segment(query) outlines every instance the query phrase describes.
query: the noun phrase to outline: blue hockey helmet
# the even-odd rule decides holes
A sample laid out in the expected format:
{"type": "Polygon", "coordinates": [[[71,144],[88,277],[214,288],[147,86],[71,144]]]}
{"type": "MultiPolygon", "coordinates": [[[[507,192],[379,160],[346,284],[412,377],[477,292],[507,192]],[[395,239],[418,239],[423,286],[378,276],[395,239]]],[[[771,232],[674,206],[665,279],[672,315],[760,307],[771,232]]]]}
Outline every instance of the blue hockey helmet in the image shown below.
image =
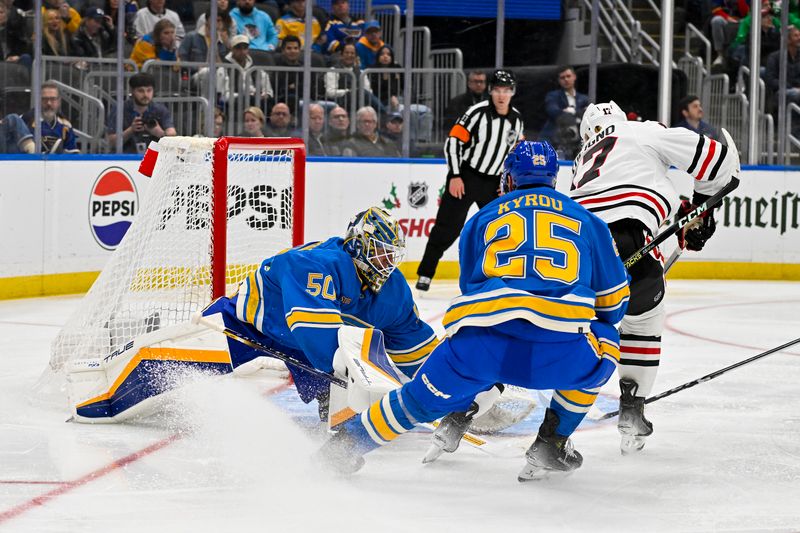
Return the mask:
{"type": "Polygon", "coordinates": [[[359,274],[373,292],[378,293],[391,274],[403,259],[406,249],[405,236],[403,230],[391,214],[378,207],[372,207],[357,214],[351,221],[348,226],[344,242],[344,250],[352,257],[359,274]]]}
{"type": "Polygon", "coordinates": [[[503,176],[501,180],[501,193],[507,193],[527,185],[544,185],[554,188],[558,171],[558,164],[557,155],[553,147],[548,142],[520,141],[512,150],[505,159],[503,176]]]}

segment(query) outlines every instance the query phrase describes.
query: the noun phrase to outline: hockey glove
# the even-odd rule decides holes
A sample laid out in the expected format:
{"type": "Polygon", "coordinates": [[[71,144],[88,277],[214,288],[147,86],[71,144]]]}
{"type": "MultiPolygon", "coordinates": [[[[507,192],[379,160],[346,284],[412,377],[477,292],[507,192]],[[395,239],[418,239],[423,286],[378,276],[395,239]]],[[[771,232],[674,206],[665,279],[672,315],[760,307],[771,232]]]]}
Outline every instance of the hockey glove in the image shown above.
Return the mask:
{"type": "MultiPolygon", "coordinates": [[[[714,216],[714,207],[704,213],[697,219],[686,226],[678,235],[679,247],[694,251],[698,251],[702,250],[705,244],[714,234],[716,227],[716,222],[714,216]]],[[[678,215],[683,216],[689,213],[699,205],[706,201],[710,197],[695,192],[691,203],[687,200],[683,200],[679,208],[678,215]]]]}

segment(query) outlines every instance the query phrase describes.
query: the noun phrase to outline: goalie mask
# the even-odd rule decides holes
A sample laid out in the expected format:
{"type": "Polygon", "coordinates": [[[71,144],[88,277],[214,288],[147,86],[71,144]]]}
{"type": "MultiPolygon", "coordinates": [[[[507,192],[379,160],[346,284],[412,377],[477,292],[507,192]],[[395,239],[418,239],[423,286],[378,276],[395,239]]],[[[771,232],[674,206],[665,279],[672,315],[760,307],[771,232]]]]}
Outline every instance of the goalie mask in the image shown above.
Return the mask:
{"type": "Polygon", "coordinates": [[[547,142],[520,141],[508,155],[504,163],[504,170],[500,182],[501,195],[523,187],[535,185],[542,185],[554,188],[558,171],[558,164],[557,155],[553,147],[547,142]]]}
{"type": "Polygon", "coordinates": [[[581,120],[580,129],[580,133],[581,139],[584,143],[611,124],[623,121],[627,121],[627,116],[624,112],[613,100],[607,103],[590,104],[587,108],[581,120]]]}
{"type": "Polygon", "coordinates": [[[360,275],[368,285],[373,292],[378,293],[391,274],[402,260],[405,254],[405,236],[397,221],[386,211],[377,207],[373,207],[356,215],[348,226],[344,242],[344,249],[352,258],[360,275]]]}

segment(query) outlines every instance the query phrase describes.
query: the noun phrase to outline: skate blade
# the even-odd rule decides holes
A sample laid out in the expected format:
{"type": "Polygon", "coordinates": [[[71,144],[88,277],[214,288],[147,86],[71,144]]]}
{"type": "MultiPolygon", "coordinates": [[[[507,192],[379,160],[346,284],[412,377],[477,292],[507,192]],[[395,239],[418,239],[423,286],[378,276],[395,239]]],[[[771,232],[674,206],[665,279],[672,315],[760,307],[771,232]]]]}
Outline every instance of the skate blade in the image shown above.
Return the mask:
{"type": "Polygon", "coordinates": [[[566,477],[573,473],[573,471],[566,471],[554,470],[543,467],[536,466],[528,464],[522,469],[518,475],[518,482],[523,483],[535,481],[540,481],[550,479],[554,479],[566,477]]]}
{"type": "Polygon", "coordinates": [[[640,453],[645,445],[645,438],[640,436],[628,435],[623,435],[621,439],[620,450],[623,456],[640,453]]]}
{"type": "Polygon", "coordinates": [[[434,443],[435,444],[431,444],[427,452],[422,461],[423,464],[427,464],[433,462],[441,456],[445,451],[443,447],[441,447],[434,443]]]}

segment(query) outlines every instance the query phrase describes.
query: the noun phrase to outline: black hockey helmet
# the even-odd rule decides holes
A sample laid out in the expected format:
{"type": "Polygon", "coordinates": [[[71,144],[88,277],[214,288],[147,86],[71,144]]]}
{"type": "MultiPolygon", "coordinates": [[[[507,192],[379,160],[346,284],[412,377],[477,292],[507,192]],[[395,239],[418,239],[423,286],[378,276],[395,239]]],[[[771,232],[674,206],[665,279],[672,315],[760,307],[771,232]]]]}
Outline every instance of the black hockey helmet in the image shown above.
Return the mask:
{"type": "Polygon", "coordinates": [[[490,90],[494,87],[505,86],[515,89],[516,85],[516,79],[512,71],[502,69],[496,69],[491,76],[488,85],[490,90]]]}

